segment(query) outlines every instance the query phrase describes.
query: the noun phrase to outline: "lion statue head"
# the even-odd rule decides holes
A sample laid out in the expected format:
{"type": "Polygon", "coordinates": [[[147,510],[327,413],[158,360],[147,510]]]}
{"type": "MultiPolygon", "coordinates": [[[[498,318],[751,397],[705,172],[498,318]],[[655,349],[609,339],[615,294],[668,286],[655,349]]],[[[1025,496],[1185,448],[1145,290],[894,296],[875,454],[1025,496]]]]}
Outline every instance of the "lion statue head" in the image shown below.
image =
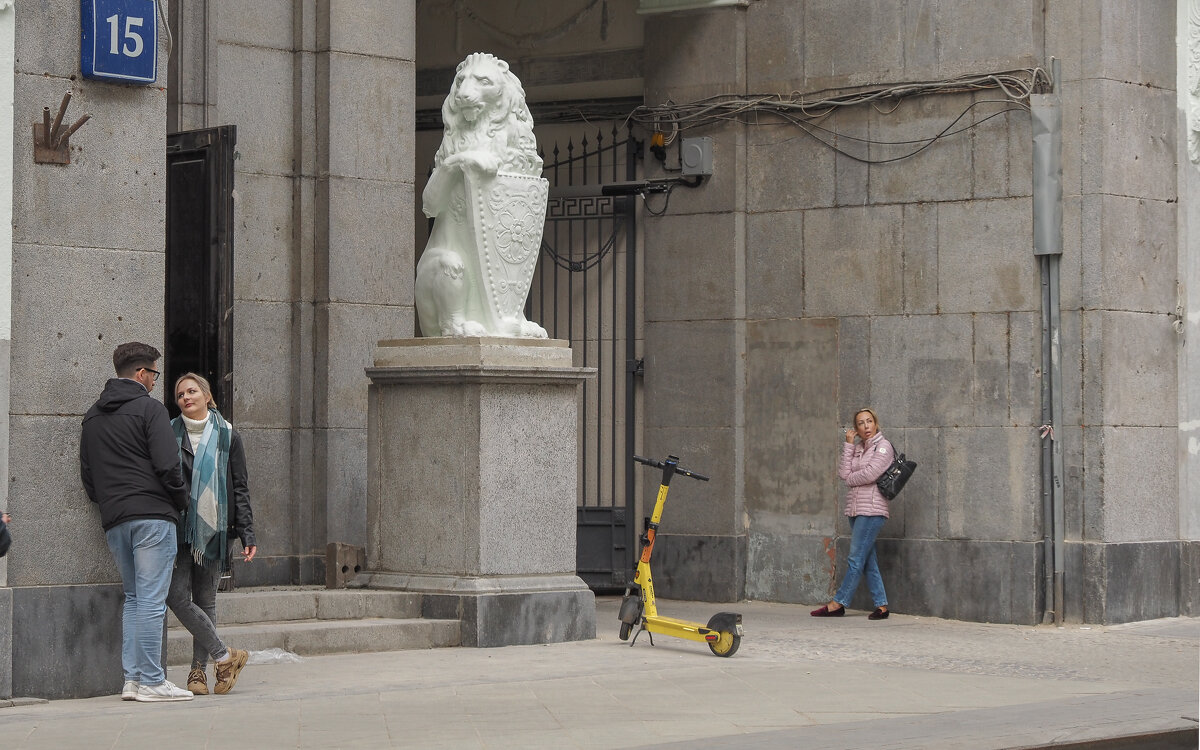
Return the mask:
{"type": "Polygon", "coordinates": [[[543,159],[537,154],[532,119],[520,81],[510,70],[508,63],[488,53],[472,53],[457,66],[455,79],[442,107],[444,130],[443,140],[435,158],[435,166],[440,166],[446,157],[465,151],[484,150],[497,156],[501,170],[524,175],[541,175],[543,159]]]}

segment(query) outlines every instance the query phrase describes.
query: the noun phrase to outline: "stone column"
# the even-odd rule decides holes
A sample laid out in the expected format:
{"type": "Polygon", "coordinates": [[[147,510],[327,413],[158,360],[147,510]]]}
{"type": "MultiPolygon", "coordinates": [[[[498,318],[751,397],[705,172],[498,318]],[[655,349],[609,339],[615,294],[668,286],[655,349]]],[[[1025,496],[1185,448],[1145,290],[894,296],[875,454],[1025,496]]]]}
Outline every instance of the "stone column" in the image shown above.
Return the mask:
{"type": "MultiPolygon", "coordinates": [[[[745,125],[728,123],[697,134],[713,138],[714,173],[698,190],[678,189],[672,194],[669,213],[644,220],[644,354],[645,363],[644,452],[650,456],[678,455],[684,465],[713,477],[711,482],[687,487],[668,508],[655,547],[655,585],[661,597],[733,602],[744,597],[748,534],[745,520],[746,430],[744,398],[746,393],[746,193],[747,187],[745,125]]],[[[746,14],[743,8],[719,8],[695,13],[648,16],[645,23],[645,75],[647,104],[695,101],[716,94],[746,91],[746,14]]],[[[654,472],[638,472],[639,496],[652,503],[659,482],[654,472]]],[[[647,176],[666,176],[676,157],[673,152],[664,166],[647,157],[647,176]]]]}
{"type": "MultiPolygon", "coordinates": [[[[0,434],[10,434],[9,414],[11,373],[12,295],[12,246],[13,242],[12,221],[13,145],[7,140],[0,143],[0,434]]],[[[15,11],[10,7],[0,7],[0,131],[12,130],[14,118],[13,106],[15,58],[15,11]]],[[[12,591],[8,587],[7,558],[0,558],[0,698],[12,697],[12,591]]],[[[3,439],[0,443],[0,477],[8,477],[9,442],[3,439]]],[[[8,507],[8,481],[3,481],[0,491],[0,511],[8,507]]]]}
{"type": "Polygon", "coordinates": [[[1175,66],[1170,44],[1177,34],[1174,16],[1164,4],[1052,4],[1047,20],[1045,49],[1063,60],[1064,285],[1062,289],[1066,423],[1081,425],[1065,436],[1067,534],[1065,600],[1067,620],[1109,624],[1179,615],[1179,597],[1195,574],[1181,564],[1179,470],[1183,458],[1172,449],[1179,437],[1180,386],[1178,364],[1183,345],[1170,320],[1179,299],[1178,225],[1181,220],[1178,186],[1175,66]],[[1080,270],[1072,279],[1068,262],[1080,270]]]}
{"type": "Polygon", "coordinates": [[[366,535],[363,462],[366,452],[364,367],[370,364],[374,343],[384,336],[407,335],[414,330],[413,283],[413,205],[415,40],[415,0],[374,0],[351,3],[317,0],[314,115],[316,116],[312,262],[314,302],[312,323],[313,533],[316,551],[324,552],[327,541],[362,545],[366,535]]]}
{"type": "MultiPolygon", "coordinates": [[[[56,699],[112,694],[121,687],[121,588],[119,575],[106,544],[97,508],[88,501],[80,483],[77,457],[82,417],[113,373],[111,356],[115,345],[135,339],[163,347],[165,194],[166,38],[160,33],[159,78],[155,86],[114,85],[80,78],[78,51],[66,29],[78,28],[80,4],[69,0],[19,4],[0,12],[16,24],[13,98],[11,346],[8,427],[3,434],[8,447],[7,510],[15,518],[13,547],[7,558],[7,589],[0,594],[0,661],[11,652],[11,694],[56,699]],[[68,119],[89,111],[93,118],[71,138],[71,165],[36,164],[32,159],[29,115],[48,105],[55,109],[67,91],[73,93],[68,119]],[[54,372],[55,383],[29,374],[54,372]]],[[[160,382],[151,397],[159,398],[170,385],[160,382]]]]}
{"type": "Polygon", "coordinates": [[[1180,386],[1178,454],[1180,458],[1179,491],[1181,555],[1180,600],[1179,614],[1186,617],[1200,615],[1200,577],[1194,574],[1200,567],[1200,504],[1194,501],[1200,494],[1200,348],[1185,345],[1187,341],[1195,342],[1200,335],[1200,185],[1200,6],[1191,1],[1194,13],[1186,13],[1187,0],[1180,0],[1176,19],[1179,44],[1177,68],[1178,124],[1179,132],[1176,161],[1178,165],[1178,250],[1179,280],[1178,321],[1173,322],[1185,343],[1180,350],[1178,376],[1180,386]]]}
{"type": "Polygon", "coordinates": [[[381,341],[375,352],[375,366],[368,369],[368,562],[365,586],[426,593],[425,616],[462,619],[462,644],[483,647],[589,639],[595,637],[594,596],[575,572],[578,451],[578,387],[595,369],[575,367],[566,341],[493,338],[427,338],[381,341]]]}

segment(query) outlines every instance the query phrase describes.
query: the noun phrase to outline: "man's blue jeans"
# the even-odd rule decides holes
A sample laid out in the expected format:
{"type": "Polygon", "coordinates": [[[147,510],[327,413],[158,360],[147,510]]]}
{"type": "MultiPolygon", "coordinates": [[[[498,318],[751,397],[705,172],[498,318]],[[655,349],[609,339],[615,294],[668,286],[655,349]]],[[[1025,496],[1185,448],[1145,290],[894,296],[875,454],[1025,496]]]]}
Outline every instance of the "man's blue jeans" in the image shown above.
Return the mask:
{"type": "Polygon", "coordinates": [[[887,519],[882,516],[856,516],[848,518],[852,532],[846,575],[833,600],[845,607],[848,606],[865,571],[868,587],[873,598],[875,607],[887,606],[887,598],[882,578],[878,567],[875,546],[876,538],[887,519]]]}
{"type": "Polygon", "coordinates": [[[161,661],[163,630],[167,597],[177,545],[176,524],[167,520],[144,519],[124,522],[108,530],[106,534],[108,545],[120,572],[125,600],[122,615],[122,661],[125,679],[143,685],[157,685],[167,679],[161,661]]]}

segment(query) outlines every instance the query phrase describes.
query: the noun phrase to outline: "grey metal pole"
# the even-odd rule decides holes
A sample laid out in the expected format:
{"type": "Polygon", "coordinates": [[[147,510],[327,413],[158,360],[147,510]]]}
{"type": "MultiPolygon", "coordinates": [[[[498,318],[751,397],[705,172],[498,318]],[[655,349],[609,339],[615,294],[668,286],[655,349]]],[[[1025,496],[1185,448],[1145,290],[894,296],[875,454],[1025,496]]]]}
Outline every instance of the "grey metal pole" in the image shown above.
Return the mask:
{"type": "Polygon", "coordinates": [[[1062,432],[1063,424],[1061,346],[1061,318],[1059,288],[1059,276],[1061,255],[1052,255],[1047,258],[1049,270],[1050,291],[1051,373],[1051,392],[1053,417],[1051,437],[1052,445],[1052,490],[1054,521],[1054,601],[1055,624],[1062,627],[1064,616],[1065,560],[1065,505],[1063,491],[1063,463],[1062,432]]]}
{"type": "Polygon", "coordinates": [[[1045,556],[1047,571],[1053,570],[1052,578],[1047,576],[1046,602],[1052,605],[1054,623],[1061,626],[1064,615],[1065,567],[1065,506],[1063,497],[1061,327],[1060,293],[1060,265],[1062,250],[1062,183],[1061,140],[1062,126],[1060,61],[1051,59],[1053,94],[1030,96],[1033,131],[1033,207],[1034,253],[1039,259],[1043,291],[1043,360],[1042,417],[1049,430],[1043,441],[1043,499],[1049,499],[1049,507],[1044,507],[1044,520],[1048,527],[1043,536],[1044,544],[1053,548],[1045,556]],[[1045,440],[1049,440],[1049,456],[1045,447],[1045,440]]]}
{"type": "MultiPolygon", "coordinates": [[[[1054,586],[1054,553],[1053,538],[1055,523],[1053,500],[1053,446],[1045,434],[1040,443],[1042,451],[1041,462],[1041,486],[1043,510],[1043,624],[1053,621],[1054,604],[1056,600],[1054,586]]],[[[1049,425],[1053,423],[1051,380],[1051,330],[1049,310],[1051,306],[1048,256],[1038,256],[1041,285],[1041,311],[1042,333],[1041,374],[1041,425],[1049,425]]]]}

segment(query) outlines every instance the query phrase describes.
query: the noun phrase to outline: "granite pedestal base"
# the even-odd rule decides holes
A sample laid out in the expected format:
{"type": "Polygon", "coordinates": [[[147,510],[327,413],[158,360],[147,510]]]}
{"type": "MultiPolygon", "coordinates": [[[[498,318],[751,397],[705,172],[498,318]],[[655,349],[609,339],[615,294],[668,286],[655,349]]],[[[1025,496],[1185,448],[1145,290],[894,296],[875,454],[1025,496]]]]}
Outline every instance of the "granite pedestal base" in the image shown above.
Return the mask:
{"type": "Polygon", "coordinates": [[[594,596],[575,572],[579,418],[578,387],[595,369],[574,367],[567,342],[493,338],[427,338],[379,342],[369,377],[367,572],[360,576],[365,586],[424,593],[426,616],[460,618],[463,645],[488,646],[543,643],[592,638],[595,634],[594,596]]]}
{"type": "Polygon", "coordinates": [[[369,588],[423,593],[422,618],[457,619],[461,622],[460,643],[465,646],[486,647],[539,644],[592,639],[596,635],[594,595],[577,575],[541,576],[470,577],[458,576],[428,576],[374,571],[367,574],[364,585],[369,588]]]}

